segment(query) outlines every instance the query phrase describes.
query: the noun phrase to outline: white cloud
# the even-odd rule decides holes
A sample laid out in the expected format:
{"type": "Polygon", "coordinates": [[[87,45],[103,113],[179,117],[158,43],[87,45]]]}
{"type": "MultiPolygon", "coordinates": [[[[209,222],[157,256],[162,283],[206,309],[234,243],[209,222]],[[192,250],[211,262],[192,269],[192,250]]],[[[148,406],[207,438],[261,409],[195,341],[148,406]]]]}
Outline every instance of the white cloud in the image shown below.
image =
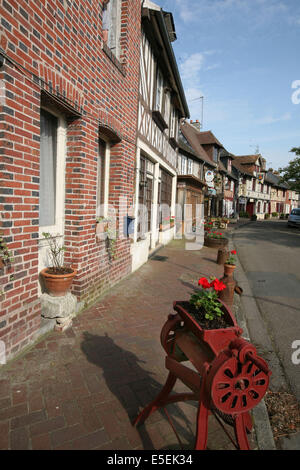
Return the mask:
{"type": "Polygon", "coordinates": [[[291,17],[294,17],[294,22],[299,23],[295,18],[299,19],[299,8],[297,14],[295,8],[291,9],[291,5],[281,0],[193,0],[175,0],[180,16],[184,23],[190,23],[195,22],[199,23],[199,20],[215,23],[233,19],[231,15],[240,16],[241,20],[247,19],[247,22],[251,17],[251,27],[254,28],[273,22],[275,17],[280,21],[284,20],[290,22],[291,17]]]}
{"type": "Polygon", "coordinates": [[[271,116],[266,116],[262,118],[257,119],[256,122],[258,124],[263,124],[261,125],[267,124],[271,124],[283,121],[287,121],[291,119],[291,115],[290,113],[286,113],[281,116],[277,117],[271,116]]]}
{"type": "Polygon", "coordinates": [[[196,79],[198,79],[200,70],[201,70],[205,59],[204,58],[204,54],[200,53],[194,53],[186,58],[181,64],[180,66],[182,79],[185,80],[192,81],[196,79]]]}

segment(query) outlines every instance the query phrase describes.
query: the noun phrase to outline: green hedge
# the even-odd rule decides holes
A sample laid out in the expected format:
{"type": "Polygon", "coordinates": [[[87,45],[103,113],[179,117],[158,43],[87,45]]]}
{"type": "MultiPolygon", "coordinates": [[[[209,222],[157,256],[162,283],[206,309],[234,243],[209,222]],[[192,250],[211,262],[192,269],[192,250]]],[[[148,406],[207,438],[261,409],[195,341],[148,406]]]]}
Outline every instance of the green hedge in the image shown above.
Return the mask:
{"type": "Polygon", "coordinates": [[[239,217],[242,218],[249,218],[250,216],[248,212],[242,211],[239,213],[239,217]]]}

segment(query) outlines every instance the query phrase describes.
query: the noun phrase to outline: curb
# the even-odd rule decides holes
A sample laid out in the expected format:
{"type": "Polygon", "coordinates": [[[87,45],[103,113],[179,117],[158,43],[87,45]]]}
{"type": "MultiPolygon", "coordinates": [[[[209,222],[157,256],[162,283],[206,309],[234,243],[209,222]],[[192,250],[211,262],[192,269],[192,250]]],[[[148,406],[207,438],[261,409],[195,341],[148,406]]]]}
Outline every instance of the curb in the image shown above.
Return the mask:
{"type": "MultiPolygon", "coordinates": [[[[252,409],[252,415],[255,433],[256,435],[258,450],[277,450],[274,439],[271,427],[267,410],[264,399],[263,398],[258,405],[252,409]]],[[[237,321],[237,322],[243,330],[243,336],[246,340],[251,341],[245,308],[240,297],[236,293],[234,296],[234,309],[237,321]]],[[[237,282],[243,285],[243,290],[247,281],[248,293],[250,289],[246,276],[239,261],[237,262],[237,282]]],[[[229,250],[234,248],[232,237],[232,232],[228,233],[229,243],[229,250]]],[[[257,309],[256,316],[260,314],[255,301],[251,307],[257,309]]],[[[232,230],[234,231],[240,227],[236,227],[232,230]]],[[[248,225],[248,223],[242,225],[248,225]]]]}

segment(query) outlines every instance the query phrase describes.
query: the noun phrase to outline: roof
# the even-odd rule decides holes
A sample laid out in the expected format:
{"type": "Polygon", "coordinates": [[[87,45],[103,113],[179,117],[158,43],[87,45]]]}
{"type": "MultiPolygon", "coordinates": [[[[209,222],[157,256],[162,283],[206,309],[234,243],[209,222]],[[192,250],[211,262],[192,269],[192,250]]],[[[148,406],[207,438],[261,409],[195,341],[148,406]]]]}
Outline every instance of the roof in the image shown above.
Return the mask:
{"type": "Polygon", "coordinates": [[[265,181],[271,183],[272,185],[280,187],[284,189],[289,189],[289,185],[286,183],[280,183],[281,178],[280,175],[277,175],[269,171],[268,171],[265,176],[265,181]]]}
{"type": "Polygon", "coordinates": [[[165,64],[171,85],[177,95],[179,103],[179,109],[182,117],[189,117],[190,115],[182,82],[179,72],[174,52],[170,40],[174,40],[176,33],[172,14],[168,12],[164,12],[160,7],[149,0],[146,0],[143,5],[142,14],[143,25],[147,36],[155,49],[160,51],[160,60],[165,64]]]}
{"type": "Polygon", "coordinates": [[[232,162],[232,165],[241,173],[245,175],[247,175],[252,177],[253,175],[253,173],[252,173],[245,168],[245,166],[243,166],[237,157],[235,157],[232,162]]]}
{"type": "Polygon", "coordinates": [[[254,155],[249,155],[239,156],[235,156],[236,159],[238,159],[239,163],[243,164],[241,165],[254,164],[257,160],[259,158],[261,158],[261,156],[260,154],[256,154],[254,155]]]}
{"type": "Polygon", "coordinates": [[[196,157],[196,158],[201,159],[197,152],[194,151],[194,150],[187,141],[184,140],[183,136],[179,134],[178,143],[179,152],[180,151],[189,154],[196,157]]]}
{"type": "Polygon", "coordinates": [[[183,135],[188,142],[196,153],[200,159],[207,163],[212,167],[216,167],[218,165],[211,160],[199,141],[198,136],[199,132],[194,126],[190,124],[186,121],[185,121],[181,123],[180,129],[183,135]]]}
{"type": "Polygon", "coordinates": [[[212,132],[213,131],[202,131],[204,132],[198,131],[198,136],[199,142],[203,145],[211,144],[215,144],[220,147],[223,148],[224,148],[223,146],[214,135],[212,132]]]}

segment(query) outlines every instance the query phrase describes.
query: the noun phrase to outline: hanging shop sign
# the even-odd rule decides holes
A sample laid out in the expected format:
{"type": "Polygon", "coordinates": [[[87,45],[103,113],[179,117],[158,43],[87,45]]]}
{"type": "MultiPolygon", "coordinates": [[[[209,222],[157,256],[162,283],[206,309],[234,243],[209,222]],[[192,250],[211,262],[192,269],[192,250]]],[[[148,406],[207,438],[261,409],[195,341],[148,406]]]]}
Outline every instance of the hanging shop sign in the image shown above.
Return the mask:
{"type": "Polygon", "coordinates": [[[213,181],[214,179],[214,172],[210,170],[207,170],[205,174],[205,181],[208,183],[213,181]]]}
{"type": "Polygon", "coordinates": [[[257,173],[257,177],[258,181],[262,184],[264,183],[264,173],[257,173]]]}

